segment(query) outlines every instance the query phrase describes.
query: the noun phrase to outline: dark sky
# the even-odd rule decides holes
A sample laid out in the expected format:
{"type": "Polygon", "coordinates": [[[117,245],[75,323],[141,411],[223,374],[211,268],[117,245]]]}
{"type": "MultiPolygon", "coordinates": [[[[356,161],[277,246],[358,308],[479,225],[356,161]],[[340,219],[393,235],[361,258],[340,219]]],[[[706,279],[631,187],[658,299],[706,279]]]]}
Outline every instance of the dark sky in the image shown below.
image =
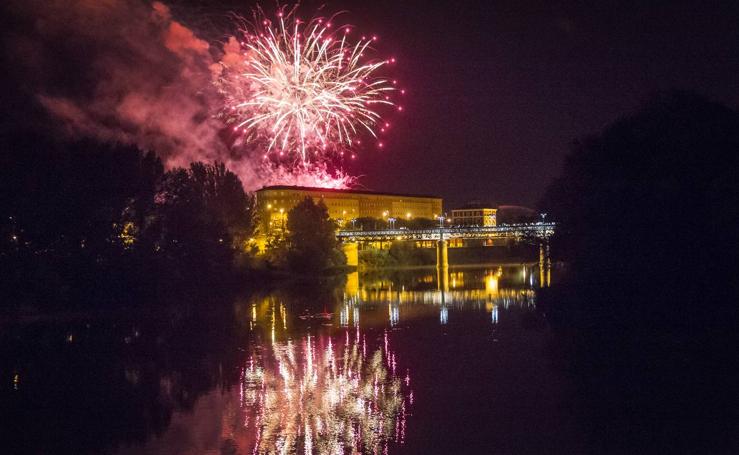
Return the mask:
{"type": "Polygon", "coordinates": [[[558,173],[572,140],[596,132],[619,117],[633,111],[655,91],[674,88],[695,90],[714,100],[739,106],[739,2],[697,2],[651,1],[621,2],[555,1],[538,3],[522,1],[443,2],[379,0],[353,3],[327,2],[329,9],[348,9],[350,21],[380,35],[379,49],[398,58],[399,79],[408,90],[405,114],[396,120],[387,151],[363,155],[357,167],[364,176],[363,183],[373,189],[440,194],[451,206],[475,198],[502,204],[534,205],[548,184],[558,173]]]}

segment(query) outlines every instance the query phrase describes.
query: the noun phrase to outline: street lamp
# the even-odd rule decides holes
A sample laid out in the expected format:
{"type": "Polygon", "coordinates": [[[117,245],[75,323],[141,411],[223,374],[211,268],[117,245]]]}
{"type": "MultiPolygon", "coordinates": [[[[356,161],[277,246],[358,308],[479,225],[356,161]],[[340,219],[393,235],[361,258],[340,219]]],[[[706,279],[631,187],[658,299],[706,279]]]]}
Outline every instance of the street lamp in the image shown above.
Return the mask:
{"type": "Polygon", "coordinates": [[[396,219],[397,218],[391,217],[387,220],[390,225],[391,229],[395,229],[395,225],[396,219]]]}
{"type": "Polygon", "coordinates": [[[281,219],[282,228],[283,232],[285,228],[285,221],[284,208],[280,208],[279,210],[281,219]]]}
{"type": "Polygon", "coordinates": [[[443,241],[443,232],[445,217],[443,216],[438,216],[437,219],[439,222],[439,237],[440,241],[443,241]]]}

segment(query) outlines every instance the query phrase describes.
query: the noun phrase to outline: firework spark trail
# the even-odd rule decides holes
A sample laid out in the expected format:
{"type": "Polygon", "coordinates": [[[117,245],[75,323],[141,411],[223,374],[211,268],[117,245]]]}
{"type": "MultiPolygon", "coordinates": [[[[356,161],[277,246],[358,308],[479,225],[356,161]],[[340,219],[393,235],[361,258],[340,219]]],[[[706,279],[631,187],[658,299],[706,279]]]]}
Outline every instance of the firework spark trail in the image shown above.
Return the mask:
{"type": "Polygon", "coordinates": [[[336,28],[331,22],[334,18],[314,18],[308,21],[297,19],[294,9],[278,12],[275,24],[260,10],[255,10],[253,23],[246,23],[240,28],[241,38],[240,45],[241,61],[231,65],[224,64],[216,84],[225,100],[224,108],[220,113],[221,117],[233,130],[236,137],[234,144],[260,148],[263,159],[274,167],[287,166],[289,173],[297,177],[320,173],[324,185],[345,186],[352,180],[339,171],[338,178],[327,177],[327,165],[349,153],[353,157],[364,133],[377,139],[376,126],[383,131],[390,125],[381,119],[382,106],[394,106],[391,96],[395,90],[393,81],[378,76],[379,69],[396,60],[373,60],[364,55],[370,52],[375,36],[351,40],[352,27],[344,25],[336,28]]]}

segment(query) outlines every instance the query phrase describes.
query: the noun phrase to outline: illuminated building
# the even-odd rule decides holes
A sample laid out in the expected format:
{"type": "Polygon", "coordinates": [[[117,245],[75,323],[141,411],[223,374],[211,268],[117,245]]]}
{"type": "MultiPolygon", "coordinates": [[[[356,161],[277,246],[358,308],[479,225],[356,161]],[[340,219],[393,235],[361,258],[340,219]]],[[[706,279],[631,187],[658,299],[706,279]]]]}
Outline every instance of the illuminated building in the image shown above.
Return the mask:
{"type": "Polygon", "coordinates": [[[434,196],[386,193],[360,190],[345,190],[290,186],[269,186],[256,191],[261,232],[266,234],[285,227],[288,212],[306,197],[311,197],[316,202],[323,201],[328,210],[329,217],[337,221],[340,227],[351,227],[352,220],[366,217],[386,220],[394,218],[410,219],[415,218],[424,218],[433,219],[442,213],[442,199],[434,196]]]}
{"type": "Polygon", "coordinates": [[[497,221],[496,217],[497,209],[485,207],[483,204],[475,203],[471,203],[457,209],[452,210],[452,225],[457,226],[497,226],[497,221]]]}
{"type": "MultiPolygon", "coordinates": [[[[490,206],[477,202],[471,202],[459,208],[452,210],[451,223],[454,226],[480,226],[485,227],[497,225],[497,209],[488,207],[490,206]]],[[[454,248],[466,246],[493,246],[494,243],[492,239],[481,241],[473,241],[458,239],[451,239],[448,246],[454,248]]]]}

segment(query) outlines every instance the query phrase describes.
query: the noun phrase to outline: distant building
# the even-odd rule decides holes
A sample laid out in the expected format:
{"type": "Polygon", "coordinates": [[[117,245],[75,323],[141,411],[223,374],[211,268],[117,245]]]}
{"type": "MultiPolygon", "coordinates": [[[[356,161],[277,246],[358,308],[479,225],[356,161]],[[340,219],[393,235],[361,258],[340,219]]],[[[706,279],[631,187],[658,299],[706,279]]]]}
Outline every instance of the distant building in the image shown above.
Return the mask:
{"type": "Polygon", "coordinates": [[[455,226],[497,226],[497,209],[491,207],[491,205],[478,202],[472,202],[453,210],[452,209],[451,223],[455,226]]]}
{"type": "Polygon", "coordinates": [[[329,217],[337,221],[340,226],[349,226],[353,219],[368,217],[380,219],[394,218],[399,219],[426,218],[433,219],[442,214],[442,198],[426,195],[400,194],[358,190],[345,190],[290,186],[270,186],[260,189],[256,193],[261,232],[265,234],[284,228],[289,210],[307,197],[311,197],[316,202],[322,201],[328,209],[329,217]]]}

